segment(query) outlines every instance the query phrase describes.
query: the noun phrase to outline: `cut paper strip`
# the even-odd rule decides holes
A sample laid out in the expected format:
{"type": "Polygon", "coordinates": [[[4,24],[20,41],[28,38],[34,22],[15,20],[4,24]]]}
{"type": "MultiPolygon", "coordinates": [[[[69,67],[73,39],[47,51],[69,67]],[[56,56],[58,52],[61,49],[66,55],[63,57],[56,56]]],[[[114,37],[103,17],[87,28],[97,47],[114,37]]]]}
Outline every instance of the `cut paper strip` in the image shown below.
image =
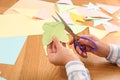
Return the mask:
{"type": "Polygon", "coordinates": [[[77,34],[83,31],[87,28],[89,27],[87,26],[80,25],[76,24],[71,24],[73,25],[69,25],[69,26],[75,34],[77,34]]]}
{"type": "Polygon", "coordinates": [[[14,37],[4,38],[0,38],[0,63],[6,64],[10,64],[14,65],[19,55],[21,48],[22,48],[25,41],[27,37],[26,36],[24,37],[14,37]]]}
{"type": "Polygon", "coordinates": [[[105,10],[111,14],[112,14],[119,10],[120,8],[120,6],[115,6],[102,4],[97,3],[97,5],[105,10]]]}
{"type": "Polygon", "coordinates": [[[94,24],[93,26],[97,26],[101,24],[104,24],[111,20],[112,19],[96,19],[98,20],[93,20],[94,24]]]}
{"type": "Polygon", "coordinates": [[[109,19],[113,18],[109,16],[100,11],[95,10],[86,8],[87,7],[80,7],[80,6],[76,8],[79,13],[80,14],[86,17],[100,17],[111,18],[109,19]]]}
{"type": "Polygon", "coordinates": [[[25,16],[24,16],[17,14],[10,14],[6,15],[0,15],[0,37],[4,37],[17,36],[21,36],[36,35],[44,33],[43,32],[43,31],[42,27],[45,22],[50,22],[50,20],[34,20],[25,16]]]}
{"type": "Polygon", "coordinates": [[[96,29],[98,28],[89,27],[90,34],[94,35],[100,39],[104,38],[109,32],[104,30],[96,29]]]}
{"type": "Polygon", "coordinates": [[[99,6],[92,4],[94,3],[89,2],[89,4],[87,5],[83,5],[86,6],[88,9],[99,10],[99,6]]]}
{"type": "Polygon", "coordinates": [[[64,30],[65,27],[64,26],[61,22],[48,22],[50,23],[45,23],[43,26],[44,33],[43,34],[42,42],[44,46],[46,46],[52,42],[52,37],[55,36],[61,41],[66,43],[68,41],[68,37],[65,31],[64,30]]]}
{"type": "Polygon", "coordinates": [[[68,12],[63,12],[65,13],[61,14],[61,16],[67,24],[73,24],[73,22],[70,17],[70,13],[68,12]]]}
{"type": "Polygon", "coordinates": [[[81,15],[71,12],[70,13],[70,17],[73,21],[75,24],[82,24],[80,23],[84,22],[84,17],[81,15]]]}
{"type": "Polygon", "coordinates": [[[71,0],[61,0],[57,1],[57,3],[64,4],[66,4],[73,5],[73,4],[71,0]]]}
{"type": "Polygon", "coordinates": [[[120,31],[120,27],[116,25],[109,22],[107,22],[103,24],[106,31],[112,32],[119,31],[120,31]]]}
{"type": "Polygon", "coordinates": [[[14,8],[11,10],[13,10],[21,14],[32,18],[32,17],[38,13],[39,9],[29,9],[25,8],[27,9],[23,8],[14,8]]]}
{"type": "Polygon", "coordinates": [[[62,13],[66,11],[71,11],[69,10],[75,9],[75,6],[66,4],[56,4],[57,8],[60,13],[62,13]]]}

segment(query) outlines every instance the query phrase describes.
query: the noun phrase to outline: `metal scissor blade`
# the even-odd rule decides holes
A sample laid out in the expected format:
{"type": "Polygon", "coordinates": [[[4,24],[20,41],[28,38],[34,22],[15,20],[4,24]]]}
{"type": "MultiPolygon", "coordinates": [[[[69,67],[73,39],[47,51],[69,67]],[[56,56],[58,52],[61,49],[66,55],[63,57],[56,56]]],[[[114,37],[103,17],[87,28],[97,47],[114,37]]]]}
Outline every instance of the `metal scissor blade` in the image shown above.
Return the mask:
{"type": "Polygon", "coordinates": [[[74,39],[76,36],[73,32],[69,27],[67,24],[57,12],[56,13],[57,15],[60,19],[64,25],[65,26],[65,30],[71,34],[74,39]]]}

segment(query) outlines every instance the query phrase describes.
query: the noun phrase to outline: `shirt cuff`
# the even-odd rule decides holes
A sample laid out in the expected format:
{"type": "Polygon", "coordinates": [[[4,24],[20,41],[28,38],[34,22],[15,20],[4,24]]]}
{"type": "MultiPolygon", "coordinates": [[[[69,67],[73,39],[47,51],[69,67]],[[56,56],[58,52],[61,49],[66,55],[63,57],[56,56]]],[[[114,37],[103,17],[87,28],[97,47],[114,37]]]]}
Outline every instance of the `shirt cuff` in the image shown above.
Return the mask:
{"type": "Polygon", "coordinates": [[[71,61],[67,63],[65,67],[66,69],[67,75],[68,75],[73,72],[81,71],[84,72],[85,71],[86,73],[86,69],[84,65],[81,61],[71,61]]]}
{"type": "Polygon", "coordinates": [[[118,53],[119,49],[118,51],[118,46],[113,44],[110,44],[110,52],[107,58],[106,58],[109,62],[114,63],[116,63],[118,55],[119,51],[118,53]]]}

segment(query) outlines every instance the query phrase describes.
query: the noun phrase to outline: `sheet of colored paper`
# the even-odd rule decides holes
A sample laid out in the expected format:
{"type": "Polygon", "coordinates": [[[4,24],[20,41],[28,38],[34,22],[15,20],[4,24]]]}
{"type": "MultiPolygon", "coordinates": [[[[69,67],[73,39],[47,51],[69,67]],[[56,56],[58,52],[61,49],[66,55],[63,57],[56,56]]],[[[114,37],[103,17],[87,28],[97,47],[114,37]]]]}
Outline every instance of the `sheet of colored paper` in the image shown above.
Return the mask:
{"type": "Polygon", "coordinates": [[[94,35],[100,39],[104,38],[109,32],[104,30],[96,29],[98,28],[89,27],[90,34],[94,35]]]}
{"type": "Polygon", "coordinates": [[[58,1],[57,2],[57,3],[66,4],[73,5],[72,1],[70,0],[60,0],[58,1]]]}
{"type": "Polygon", "coordinates": [[[120,37],[120,31],[117,32],[113,34],[116,35],[114,36],[120,37]]]}
{"type": "Polygon", "coordinates": [[[115,6],[103,4],[97,3],[97,5],[111,14],[112,14],[119,10],[120,8],[120,6],[115,6]]]}
{"type": "Polygon", "coordinates": [[[16,11],[16,12],[26,16],[31,17],[31,18],[39,12],[39,9],[31,9],[25,8],[27,9],[23,8],[13,8],[12,10],[16,11]]]}
{"type": "Polygon", "coordinates": [[[57,4],[56,2],[56,6],[59,12],[62,13],[66,11],[69,11],[76,8],[75,6],[66,4],[57,4]]]}
{"type": "Polygon", "coordinates": [[[17,14],[9,14],[7,15],[0,15],[0,37],[4,37],[15,36],[21,36],[36,35],[44,33],[43,32],[43,31],[42,27],[45,22],[50,22],[50,20],[34,20],[28,17],[17,14]]]}
{"type": "Polygon", "coordinates": [[[86,6],[88,9],[99,10],[99,6],[92,4],[94,3],[89,2],[89,4],[87,5],[83,5],[86,6]]]}
{"type": "Polygon", "coordinates": [[[84,17],[81,15],[77,14],[73,12],[70,12],[70,17],[73,21],[75,24],[82,24],[80,23],[84,22],[84,17]]]}
{"type": "Polygon", "coordinates": [[[120,27],[116,25],[109,22],[107,22],[103,24],[106,31],[112,32],[119,31],[120,31],[120,27]]]}
{"type": "Polygon", "coordinates": [[[80,14],[86,17],[100,17],[111,18],[109,19],[113,18],[109,16],[100,11],[92,9],[88,9],[87,7],[82,7],[80,6],[76,8],[79,13],[80,14]]]}
{"type": "Polygon", "coordinates": [[[0,80],[7,80],[5,78],[1,77],[0,76],[0,80]]]}
{"type": "Polygon", "coordinates": [[[61,22],[48,22],[50,23],[45,23],[43,26],[44,33],[43,34],[42,42],[44,46],[46,46],[50,43],[52,42],[52,37],[55,36],[61,41],[63,42],[67,42],[68,41],[68,37],[65,31],[64,30],[65,27],[64,26],[61,22]]]}
{"type": "Polygon", "coordinates": [[[69,25],[69,26],[75,34],[77,34],[85,30],[88,26],[85,26],[76,24],[73,24],[69,25]]]}
{"type": "Polygon", "coordinates": [[[10,64],[14,65],[18,57],[22,47],[23,47],[23,45],[27,37],[25,36],[21,37],[12,37],[4,38],[0,38],[0,63],[5,64],[10,64]]]}

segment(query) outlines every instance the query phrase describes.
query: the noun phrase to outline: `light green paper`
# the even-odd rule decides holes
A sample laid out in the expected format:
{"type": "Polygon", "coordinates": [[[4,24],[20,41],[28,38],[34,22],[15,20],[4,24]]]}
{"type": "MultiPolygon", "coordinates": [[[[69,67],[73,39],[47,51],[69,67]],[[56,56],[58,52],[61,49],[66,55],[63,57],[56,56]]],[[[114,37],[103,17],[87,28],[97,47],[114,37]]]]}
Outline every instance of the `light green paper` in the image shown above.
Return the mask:
{"type": "Polygon", "coordinates": [[[75,9],[75,6],[66,4],[56,4],[57,7],[60,13],[62,13],[69,10],[75,9]]]}
{"type": "Polygon", "coordinates": [[[43,35],[42,42],[44,46],[46,46],[52,42],[52,37],[55,36],[61,41],[63,42],[67,42],[68,41],[68,37],[64,30],[65,27],[64,26],[61,22],[48,22],[44,24],[43,27],[44,32],[43,35]]]}
{"type": "Polygon", "coordinates": [[[79,34],[77,33],[84,31],[87,27],[87,26],[76,24],[73,24],[69,25],[69,26],[75,34],[79,34]]]}

